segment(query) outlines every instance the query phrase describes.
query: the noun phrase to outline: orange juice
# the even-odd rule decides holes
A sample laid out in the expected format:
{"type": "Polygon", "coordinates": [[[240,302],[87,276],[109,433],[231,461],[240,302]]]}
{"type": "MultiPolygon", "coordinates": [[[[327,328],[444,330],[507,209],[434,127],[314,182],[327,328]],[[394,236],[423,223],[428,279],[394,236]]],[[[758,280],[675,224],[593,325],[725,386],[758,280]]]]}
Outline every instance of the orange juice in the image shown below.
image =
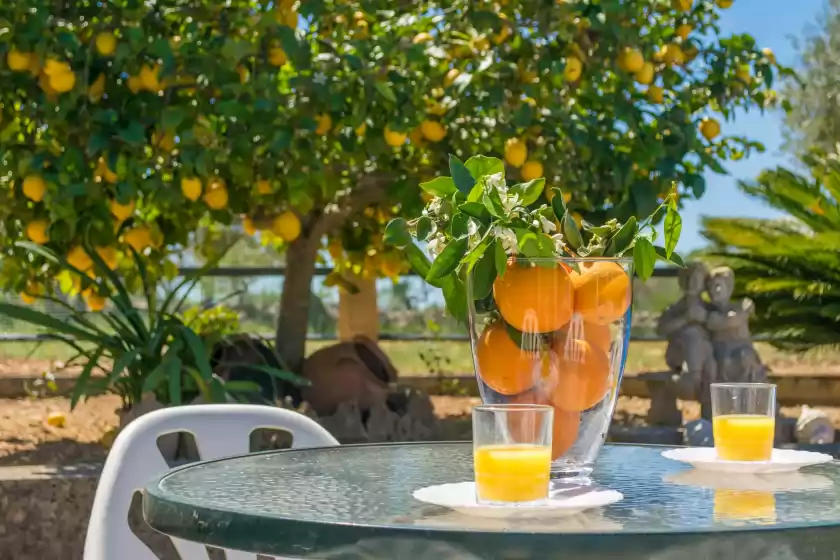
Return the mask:
{"type": "Polygon", "coordinates": [[[756,491],[744,491],[720,489],[715,491],[714,502],[714,519],[719,520],[776,520],[776,503],[774,494],[770,492],[756,491]]]}
{"type": "Polygon", "coordinates": [[[764,415],[734,414],[732,415],[721,415],[713,418],[713,430],[715,446],[718,457],[723,460],[744,461],[761,461],[770,459],[773,446],[775,426],[775,418],[764,415]]]}
{"type": "Polygon", "coordinates": [[[475,450],[474,457],[477,494],[480,500],[499,502],[529,502],[547,498],[548,492],[551,457],[551,447],[532,445],[486,445],[475,450]]]}

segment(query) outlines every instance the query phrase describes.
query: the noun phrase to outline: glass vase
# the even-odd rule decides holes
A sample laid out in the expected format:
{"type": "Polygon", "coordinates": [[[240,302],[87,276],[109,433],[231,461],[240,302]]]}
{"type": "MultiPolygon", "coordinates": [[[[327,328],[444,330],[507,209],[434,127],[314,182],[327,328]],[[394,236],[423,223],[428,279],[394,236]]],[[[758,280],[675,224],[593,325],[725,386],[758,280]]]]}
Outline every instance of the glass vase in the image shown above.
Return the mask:
{"type": "Polygon", "coordinates": [[[491,286],[483,285],[468,274],[467,281],[470,336],[474,366],[481,398],[485,404],[517,403],[551,405],[554,409],[552,448],[552,478],[588,479],[607,435],[624,369],[629,341],[632,301],[632,258],[510,258],[503,274],[499,274],[491,286]]]}

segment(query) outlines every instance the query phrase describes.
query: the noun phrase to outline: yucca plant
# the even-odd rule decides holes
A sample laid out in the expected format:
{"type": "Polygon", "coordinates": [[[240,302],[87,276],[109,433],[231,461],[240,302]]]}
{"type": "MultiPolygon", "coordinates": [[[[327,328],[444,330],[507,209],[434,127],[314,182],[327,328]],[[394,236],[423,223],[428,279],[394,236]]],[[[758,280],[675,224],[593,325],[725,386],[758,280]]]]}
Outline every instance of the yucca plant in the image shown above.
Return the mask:
{"type": "Polygon", "coordinates": [[[814,153],[803,158],[803,163],[810,169],[810,177],[781,167],[765,171],[753,182],[742,182],[739,186],[746,193],[788,214],[791,218],[776,220],[758,219],[704,218],[702,234],[713,244],[704,256],[714,263],[730,266],[735,272],[736,286],[735,297],[750,297],[755,302],[755,314],[752,327],[754,333],[766,335],[779,347],[800,350],[840,343],[840,205],[840,154],[825,155],[814,153]]]}
{"type": "MultiPolygon", "coordinates": [[[[189,292],[208,270],[216,266],[220,257],[209,262],[205,267],[186,277],[166,293],[162,293],[155,277],[149,273],[142,257],[132,250],[132,255],[142,287],[142,305],[135,305],[124,278],[110,268],[94,249],[84,247],[93,264],[91,269],[83,271],[44,246],[21,242],[20,246],[44,257],[53,266],[80,275],[82,293],[110,302],[101,311],[94,313],[84,312],[48,292],[37,296],[67,309],[66,317],[55,316],[27,306],[0,302],[0,314],[45,329],[76,351],[66,366],[80,366],[82,370],[71,395],[71,407],[81,399],[95,394],[114,393],[121,397],[124,409],[129,409],[150,393],[163,405],[180,405],[201,394],[207,402],[221,402],[259,392],[260,387],[253,382],[224,380],[212,371],[210,354],[219,337],[202,336],[186,323],[181,313],[189,292]]],[[[265,365],[247,364],[248,367],[295,384],[305,384],[304,380],[294,373],[265,365]]]]}

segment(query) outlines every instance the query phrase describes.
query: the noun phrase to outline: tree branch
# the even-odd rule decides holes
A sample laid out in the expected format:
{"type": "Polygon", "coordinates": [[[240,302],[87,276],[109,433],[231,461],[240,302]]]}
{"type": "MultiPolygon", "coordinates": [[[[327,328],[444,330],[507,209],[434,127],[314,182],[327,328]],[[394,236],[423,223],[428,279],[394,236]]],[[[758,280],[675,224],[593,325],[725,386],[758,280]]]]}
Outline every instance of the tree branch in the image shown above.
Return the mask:
{"type": "Polygon", "coordinates": [[[309,236],[319,239],[340,226],[352,215],[366,207],[379,202],[385,197],[388,186],[395,180],[391,174],[375,173],[363,176],[349,192],[320,211],[318,215],[314,216],[310,228],[309,236]]]}

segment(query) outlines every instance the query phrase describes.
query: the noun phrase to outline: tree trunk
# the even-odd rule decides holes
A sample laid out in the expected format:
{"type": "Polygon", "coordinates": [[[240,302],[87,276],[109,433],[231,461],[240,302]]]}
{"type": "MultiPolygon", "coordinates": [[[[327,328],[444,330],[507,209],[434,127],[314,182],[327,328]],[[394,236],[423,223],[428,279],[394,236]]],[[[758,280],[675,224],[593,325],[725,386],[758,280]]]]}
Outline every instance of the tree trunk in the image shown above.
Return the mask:
{"type": "Polygon", "coordinates": [[[276,350],[284,362],[286,367],[295,372],[300,372],[305,355],[305,347],[307,335],[312,282],[316,266],[316,260],[320,237],[302,235],[289,245],[286,255],[286,273],[280,303],[280,311],[278,315],[276,334],[276,350]]]}

